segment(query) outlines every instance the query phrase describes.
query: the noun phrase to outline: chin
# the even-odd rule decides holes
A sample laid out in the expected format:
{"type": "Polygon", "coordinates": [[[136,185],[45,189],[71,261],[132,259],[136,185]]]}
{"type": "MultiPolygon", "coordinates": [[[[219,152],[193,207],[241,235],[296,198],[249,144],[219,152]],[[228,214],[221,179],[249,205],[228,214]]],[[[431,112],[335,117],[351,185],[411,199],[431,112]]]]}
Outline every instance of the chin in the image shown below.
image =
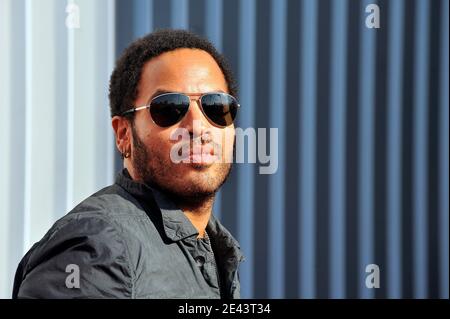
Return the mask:
{"type": "Polygon", "coordinates": [[[202,185],[198,183],[194,183],[196,184],[192,184],[176,185],[179,187],[173,187],[172,190],[174,195],[182,197],[186,199],[190,198],[193,199],[202,199],[213,196],[216,193],[217,189],[206,185],[202,185]]]}
{"type": "Polygon", "coordinates": [[[153,178],[153,181],[161,188],[176,196],[196,198],[202,198],[212,196],[216,193],[225,181],[231,167],[228,167],[214,163],[205,166],[203,163],[184,163],[182,164],[170,165],[166,166],[166,176],[162,178],[153,178]]]}
{"type": "Polygon", "coordinates": [[[181,195],[192,197],[202,197],[214,195],[218,190],[222,183],[223,178],[219,178],[217,175],[211,174],[213,172],[201,171],[197,170],[193,172],[187,172],[183,177],[176,180],[176,185],[172,186],[174,190],[181,195]]]}
{"type": "Polygon", "coordinates": [[[210,195],[215,193],[218,189],[220,187],[220,183],[206,179],[197,177],[198,178],[192,178],[188,179],[183,183],[182,184],[187,191],[191,193],[197,193],[206,195],[210,195]]]}

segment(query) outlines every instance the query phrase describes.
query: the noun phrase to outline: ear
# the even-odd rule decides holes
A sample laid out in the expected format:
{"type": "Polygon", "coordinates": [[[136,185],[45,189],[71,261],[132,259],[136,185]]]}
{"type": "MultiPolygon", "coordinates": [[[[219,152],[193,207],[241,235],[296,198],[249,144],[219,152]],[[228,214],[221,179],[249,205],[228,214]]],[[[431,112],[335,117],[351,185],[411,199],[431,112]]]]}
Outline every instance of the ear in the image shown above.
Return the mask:
{"type": "Polygon", "coordinates": [[[114,116],[111,121],[115,136],[116,146],[121,154],[127,152],[131,151],[131,126],[129,122],[126,118],[119,116],[114,116]]]}

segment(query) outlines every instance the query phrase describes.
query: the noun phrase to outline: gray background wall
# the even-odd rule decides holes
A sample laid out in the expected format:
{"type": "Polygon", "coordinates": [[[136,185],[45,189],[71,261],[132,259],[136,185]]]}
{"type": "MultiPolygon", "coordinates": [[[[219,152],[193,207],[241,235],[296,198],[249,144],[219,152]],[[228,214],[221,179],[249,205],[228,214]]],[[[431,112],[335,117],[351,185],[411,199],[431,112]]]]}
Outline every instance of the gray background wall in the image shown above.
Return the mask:
{"type": "Polygon", "coordinates": [[[215,213],[238,239],[247,258],[241,269],[242,296],[252,298],[448,298],[449,189],[448,0],[196,0],[70,1],[80,7],[80,29],[66,29],[66,1],[0,0],[0,129],[4,139],[0,140],[0,294],[9,298],[13,272],[20,258],[34,241],[38,241],[54,221],[95,190],[110,183],[121,164],[114,147],[109,122],[107,94],[108,79],[115,59],[132,40],[158,28],[185,28],[208,37],[229,60],[239,82],[241,110],[238,127],[278,127],[279,170],[273,175],[260,175],[255,164],[236,164],[215,205],[215,213]],[[381,29],[369,29],[365,27],[366,5],[376,3],[380,9],[381,29]],[[380,289],[367,289],[365,266],[374,263],[380,267],[380,289]]]}

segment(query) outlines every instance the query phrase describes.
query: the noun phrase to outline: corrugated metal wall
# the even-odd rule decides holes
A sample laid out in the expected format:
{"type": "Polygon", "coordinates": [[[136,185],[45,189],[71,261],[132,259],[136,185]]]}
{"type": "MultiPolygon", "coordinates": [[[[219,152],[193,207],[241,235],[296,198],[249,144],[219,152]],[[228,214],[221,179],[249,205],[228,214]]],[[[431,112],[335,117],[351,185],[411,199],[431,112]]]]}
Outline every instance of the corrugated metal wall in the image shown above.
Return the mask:
{"type": "Polygon", "coordinates": [[[26,247],[41,235],[53,220],[79,199],[112,180],[113,174],[121,165],[117,155],[112,169],[113,148],[108,121],[106,90],[113,54],[118,55],[134,39],[158,28],[187,28],[210,38],[229,60],[239,80],[241,109],[238,125],[242,127],[278,127],[279,170],[273,175],[259,175],[257,164],[236,164],[215,205],[216,213],[239,240],[247,258],[241,269],[242,296],[267,298],[400,298],[449,298],[449,123],[448,74],[449,0],[192,0],[72,1],[80,6],[81,29],[71,30],[55,27],[65,21],[64,2],[47,0],[43,2],[0,0],[1,131],[5,139],[1,140],[0,220],[1,233],[0,266],[1,294],[7,296],[11,272],[26,247]],[[381,29],[366,29],[366,5],[376,3],[380,9],[381,29]],[[380,289],[367,289],[365,266],[374,263],[380,267],[380,289]],[[46,18],[44,25],[36,22],[43,14],[46,18]]]}
{"type": "Polygon", "coordinates": [[[40,239],[54,222],[85,197],[113,181],[114,161],[114,141],[110,124],[107,94],[109,78],[114,61],[114,3],[108,0],[83,0],[71,1],[49,0],[0,0],[0,128],[1,132],[0,151],[0,297],[7,298],[11,297],[13,277],[19,261],[32,244],[40,239]],[[80,29],[66,28],[67,4],[72,2],[78,5],[80,12],[80,29]]]}

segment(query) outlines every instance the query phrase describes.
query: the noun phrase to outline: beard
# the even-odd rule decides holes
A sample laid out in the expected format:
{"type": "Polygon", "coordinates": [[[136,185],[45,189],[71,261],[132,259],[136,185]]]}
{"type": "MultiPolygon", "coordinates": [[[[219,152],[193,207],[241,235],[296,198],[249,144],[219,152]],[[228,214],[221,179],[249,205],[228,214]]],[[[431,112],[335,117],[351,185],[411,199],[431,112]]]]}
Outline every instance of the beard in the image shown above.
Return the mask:
{"type": "MultiPolygon", "coordinates": [[[[132,124],[133,148],[131,159],[134,170],[142,181],[147,185],[155,188],[167,194],[173,198],[178,202],[183,202],[192,204],[201,202],[207,199],[213,199],[216,193],[225,182],[230,174],[232,166],[232,163],[214,163],[215,171],[209,168],[203,173],[202,168],[193,164],[180,163],[176,164],[171,161],[169,156],[160,152],[151,152],[150,150],[139,137],[136,131],[134,124],[132,124]],[[190,164],[192,168],[198,171],[202,178],[195,178],[186,181],[186,171],[184,174],[179,168],[190,164]]],[[[233,154],[235,146],[233,144],[233,154]]]]}

